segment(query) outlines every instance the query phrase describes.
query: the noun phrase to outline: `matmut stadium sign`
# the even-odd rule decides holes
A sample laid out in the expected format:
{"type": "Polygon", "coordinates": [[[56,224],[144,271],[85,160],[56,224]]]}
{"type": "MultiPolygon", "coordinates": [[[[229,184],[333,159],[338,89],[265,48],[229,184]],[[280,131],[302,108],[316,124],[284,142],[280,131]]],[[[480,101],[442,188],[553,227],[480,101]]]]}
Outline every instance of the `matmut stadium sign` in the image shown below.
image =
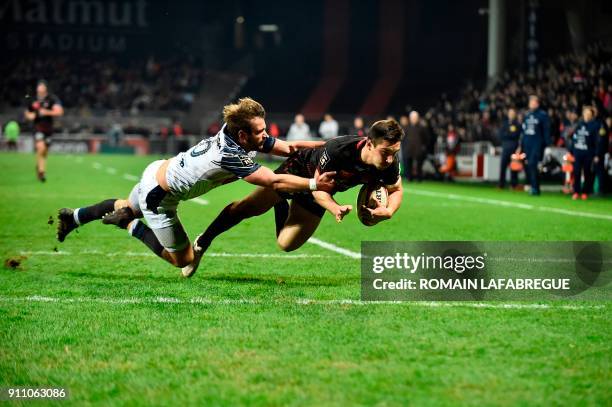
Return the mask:
{"type": "Polygon", "coordinates": [[[148,0],[117,0],[113,1],[97,0],[6,0],[0,3],[0,22],[3,32],[3,48],[8,51],[18,52],[23,51],[117,53],[126,52],[132,43],[142,42],[137,39],[150,32],[151,10],[148,0]]]}

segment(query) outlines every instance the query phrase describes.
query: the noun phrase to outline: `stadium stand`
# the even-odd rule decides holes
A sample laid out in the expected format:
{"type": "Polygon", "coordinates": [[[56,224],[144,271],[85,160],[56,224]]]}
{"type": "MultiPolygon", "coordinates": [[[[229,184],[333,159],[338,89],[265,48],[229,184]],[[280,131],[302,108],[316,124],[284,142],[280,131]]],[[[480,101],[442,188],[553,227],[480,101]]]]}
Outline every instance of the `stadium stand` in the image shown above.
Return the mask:
{"type": "Polygon", "coordinates": [[[5,107],[23,107],[24,90],[31,88],[33,83],[42,78],[48,78],[52,89],[61,89],[61,100],[66,108],[77,108],[86,110],[105,109],[120,109],[136,111],[154,111],[189,110],[204,78],[204,71],[198,62],[185,59],[175,59],[159,60],[153,57],[123,62],[110,58],[74,58],[65,57],[33,57],[10,60],[0,68],[0,103],[5,107]]]}
{"type": "Polygon", "coordinates": [[[497,131],[503,120],[505,111],[510,107],[525,108],[529,94],[539,94],[542,106],[547,109],[551,120],[551,135],[555,143],[559,143],[560,134],[568,111],[581,109],[584,104],[595,105],[603,116],[612,114],[612,51],[599,45],[592,45],[584,55],[572,54],[564,54],[540,66],[533,76],[521,71],[507,72],[489,89],[481,89],[469,83],[454,100],[444,93],[435,106],[428,110],[425,116],[435,134],[439,136],[445,136],[449,125],[455,125],[465,141],[491,141],[497,144],[497,131]]]}

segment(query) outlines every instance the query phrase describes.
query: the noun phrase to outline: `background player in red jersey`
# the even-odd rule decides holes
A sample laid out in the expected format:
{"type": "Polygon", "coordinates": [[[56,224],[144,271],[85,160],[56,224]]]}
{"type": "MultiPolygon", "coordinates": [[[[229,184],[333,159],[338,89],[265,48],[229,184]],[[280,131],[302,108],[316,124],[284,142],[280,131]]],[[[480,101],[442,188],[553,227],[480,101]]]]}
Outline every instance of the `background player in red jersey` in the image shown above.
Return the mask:
{"type": "Polygon", "coordinates": [[[41,182],[45,182],[46,159],[53,131],[53,118],[63,116],[64,112],[61,102],[58,97],[49,93],[47,83],[42,80],[37,83],[36,90],[36,99],[29,104],[24,114],[25,119],[34,123],[36,158],[37,159],[36,166],[37,177],[41,182]]]}

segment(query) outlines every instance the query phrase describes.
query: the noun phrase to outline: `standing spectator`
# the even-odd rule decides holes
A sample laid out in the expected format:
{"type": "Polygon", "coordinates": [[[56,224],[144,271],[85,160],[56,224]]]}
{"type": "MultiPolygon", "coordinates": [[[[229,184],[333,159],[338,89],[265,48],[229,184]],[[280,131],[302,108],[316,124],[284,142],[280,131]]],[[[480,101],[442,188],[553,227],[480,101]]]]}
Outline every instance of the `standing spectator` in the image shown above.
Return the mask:
{"type": "Polygon", "coordinates": [[[405,176],[409,181],[413,181],[413,165],[416,161],[416,181],[421,182],[423,177],[422,172],[423,163],[426,156],[426,149],[428,142],[427,128],[420,123],[420,116],[418,112],[412,111],[409,115],[409,123],[405,130],[405,136],[402,142],[402,155],[404,159],[405,172],[405,176]]]}
{"type": "Polygon", "coordinates": [[[607,91],[604,97],[603,104],[604,109],[606,110],[608,114],[612,114],[612,84],[611,84],[607,86],[607,91]]]}
{"type": "Polygon", "coordinates": [[[110,143],[113,147],[119,146],[120,142],[124,135],[123,129],[120,123],[116,122],[111,125],[111,126],[108,132],[108,136],[110,143]]]}
{"type": "Polygon", "coordinates": [[[404,114],[400,116],[399,122],[401,126],[404,130],[405,131],[409,124],[409,120],[408,116],[404,114]]]}
{"type": "Polygon", "coordinates": [[[287,134],[287,141],[306,140],[311,139],[309,125],[305,122],[303,114],[297,114],[294,119],[294,123],[291,125],[289,130],[287,134]]]}
{"type": "Polygon", "coordinates": [[[173,126],[173,135],[174,133],[175,137],[180,138],[184,135],[184,130],[181,124],[178,120],[175,120],[173,126]]]}
{"type": "Polygon", "coordinates": [[[56,96],[49,93],[46,81],[41,80],[37,83],[36,90],[36,99],[28,105],[27,109],[24,113],[25,119],[34,123],[36,156],[37,161],[36,166],[37,177],[42,182],[46,181],[45,173],[46,171],[46,161],[48,150],[53,132],[53,118],[62,116],[64,112],[61,101],[56,96]]]}
{"type": "Polygon", "coordinates": [[[548,116],[545,111],[539,108],[539,98],[535,95],[529,96],[528,105],[529,110],[526,114],[522,124],[521,150],[526,153],[527,165],[527,171],[526,171],[531,188],[529,194],[535,196],[540,195],[540,191],[538,167],[538,163],[542,158],[543,152],[545,147],[550,144],[550,124],[548,116]]]}
{"type": "Polygon", "coordinates": [[[354,118],[353,126],[350,130],[350,135],[355,135],[359,137],[365,137],[367,136],[367,132],[364,126],[364,122],[362,118],[358,116],[354,118]]]}
{"type": "Polygon", "coordinates": [[[19,124],[14,120],[10,120],[6,125],[4,129],[4,135],[7,141],[7,145],[9,150],[17,151],[17,142],[19,137],[20,131],[19,124]]]}
{"type": "Polygon", "coordinates": [[[280,130],[278,126],[275,122],[271,122],[267,131],[268,135],[274,138],[278,138],[280,135],[280,130]]]}
{"type": "Polygon", "coordinates": [[[214,121],[208,126],[207,131],[206,130],[208,136],[211,137],[215,135],[219,132],[221,128],[221,124],[218,121],[214,121]]]}
{"type": "Polygon", "coordinates": [[[571,138],[575,130],[578,123],[579,119],[578,111],[575,109],[571,109],[566,112],[566,119],[563,121],[562,125],[560,141],[561,142],[556,145],[561,146],[569,146],[571,142],[571,138]]]}
{"type": "Polygon", "coordinates": [[[169,130],[167,126],[163,125],[160,129],[160,135],[163,140],[167,139],[169,134],[169,130]]]}
{"type": "Polygon", "coordinates": [[[595,180],[597,180],[597,189],[596,191],[598,195],[603,195],[606,190],[605,156],[609,146],[608,134],[610,130],[606,122],[599,117],[596,108],[595,111],[595,120],[597,132],[595,154],[593,159],[594,175],[595,180]]]}
{"type": "Polygon", "coordinates": [[[459,135],[452,124],[449,124],[445,142],[445,163],[440,167],[439,171],[443,176],[445,180],[450,181],[454,181],[454,175],[456,174],[457,168],[456,157],[460,150],[460,145],[461,139],[459,135]]]}
{"type": "Polygon", "coordinates": [[[172,134],[174,135],[176,148],[181,152],[186,151],[190,148],[190,144],[188,140],[185,139],[184,134],[184,130],[181,124],[178,119],[175,119],[172,128],[172,134]]]}
{"type": "MultiPolygon", "coordinates": [[[[507,118],[504,122],[500,130],[499,134],[502,144],[502,150],[499,183],[499,188],[505,188],[507,167],[508,167],[511,161],[511,157],[518,149],[521,129],[517,116],[517,111],[513,108],[508,109],[507,118]]],[[[511,171],[511,185],[513,189],[516,189],[518,185],[518,173],[515,171],[511,171]]]]}
{"type": "Polygon", "coordinates": [[[325,114],[324,119],[321,123],[319,127],[319,133],[321,137],[325,140],[332,139],[338,137],[339,130],[339,126],[337,121],[329,114],[325,114]]]}
{"type": "Polygon", "coordinates": [[[578,124],[577,128],[572,137],[572,145],[571,149],[575,160],[573,169],[574,185],[574,193],[572,197],[575,200],[579,198],[586,200],[588,196],[592,191],[592,182],[591,167],[595,153],[598,134],[598,128],[597,123],[594,119],[594,112],[590,106],[584,106],[582,114],[582,119],[578,124]],[[581,178],[583,172],[584,174],[584,185],[582,185],[581,178]]]}

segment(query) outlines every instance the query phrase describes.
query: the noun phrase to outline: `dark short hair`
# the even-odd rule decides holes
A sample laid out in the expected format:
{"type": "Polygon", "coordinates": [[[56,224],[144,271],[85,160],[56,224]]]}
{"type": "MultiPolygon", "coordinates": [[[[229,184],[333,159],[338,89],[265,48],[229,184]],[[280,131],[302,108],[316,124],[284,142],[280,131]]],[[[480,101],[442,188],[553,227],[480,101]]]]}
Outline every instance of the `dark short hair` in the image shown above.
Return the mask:
{"type": "Polygon", "coordinates": [[[387,120],[380,120],[374,123],[371,127],[368,133],[368,137],[374,144],[378,144],[380,142],[384,140],[390,142],[388,143],[394,144],[402,140],[404,136],[404,132],[402,128],[398,122],[394,119],[389,119],[387,120]]]}

